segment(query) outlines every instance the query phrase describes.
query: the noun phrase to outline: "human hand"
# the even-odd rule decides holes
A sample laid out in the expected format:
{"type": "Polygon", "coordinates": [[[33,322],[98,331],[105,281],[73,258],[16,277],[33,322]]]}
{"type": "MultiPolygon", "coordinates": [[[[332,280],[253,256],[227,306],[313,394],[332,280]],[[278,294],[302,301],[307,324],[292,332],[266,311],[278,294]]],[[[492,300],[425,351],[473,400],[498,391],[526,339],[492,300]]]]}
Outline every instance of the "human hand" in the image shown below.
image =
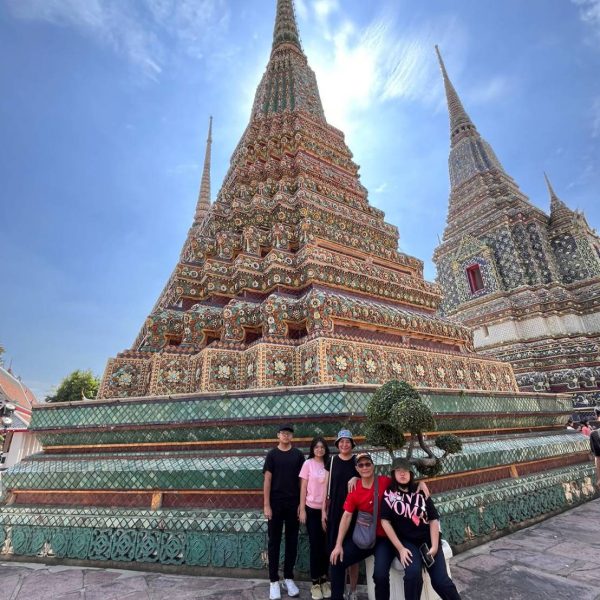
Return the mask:
{"type": "Polygon", "coordinates": [[[325,511],[322,511],[321,523],[323,531],[326,531],[327,529],[327,515],[325,511]]]}
{"type": "Polygon", "coordinates": [[[272,516],[272,510],[270,506],[265,506],[263,511],[264,513],[264,515],[267,520],[271,520],[272,516]]]}
{"type": "Polygon", "coordinates": [[[429,551],[430,556],[433,558],[435,557],[438,552],[439,548],[437,544],[436,545],[432,545],[429,551]]]}
{"type": "Polygon", "coordinates": [[[298,511],[298,515],[300,523],[305,524],[306,522],[306,510],[301,508],[299,508],[298,511]]]}
{"type": "Polygon", "coordinates": [[[401,564],[406,568],[406,567],[412,563],[412,553],[408,548],[402,547],[399,551],[399,556],[401,564]]]}
{"type": "Polygon", "coordinates": [[[429,498],[431,495],[430,491],[428,487],[424,481],[420,481],[417,488],[417,492],[421,492],[424,494],[425,498],[429,498]]]}
{"type": "Polygon", "coordinates": [[[337,564],[338,558],[340,562],[343,562],[343,549],[341,545],[336,544],[331,554],[330,559],[331,564],[333,565],[337,564]]]}
{"type": "Polygon", "coordinates": [[[356,487],[357,483],[358,482],[360,478],[356,476],[351,478],[348,482],[347,487],[349,493],[353,491],[356,487]]]}

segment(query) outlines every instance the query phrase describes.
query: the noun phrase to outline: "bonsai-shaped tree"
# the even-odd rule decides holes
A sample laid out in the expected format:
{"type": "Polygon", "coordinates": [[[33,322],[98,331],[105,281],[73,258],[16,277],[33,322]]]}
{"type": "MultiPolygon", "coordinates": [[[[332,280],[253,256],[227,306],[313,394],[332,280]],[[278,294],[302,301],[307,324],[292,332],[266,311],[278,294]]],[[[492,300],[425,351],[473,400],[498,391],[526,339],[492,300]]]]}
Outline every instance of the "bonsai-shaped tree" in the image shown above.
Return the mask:
{"type": "Polygon", "coordinates": [[[369,443],[386,448],[393,460],[395,451],[403,447],[406,441],[405,434],[410,434],[406,456],[416,467],[422,475],[433,476],[441,471],[443,459],[449,454],[460,452],[462,444],[458,437],[452,434],[437,436],[435,444],[444,453],[438,458],[424,439],[424,432],[436,430],[436,424],[431,410],[425,405],[416,389],[404,381],[392,380],[381,386],[368,402],[366,410],[367,421],[366,436],[369,443]],[[425,457],[413,458],[413,451],[417,444],[425,452],[425,457]]]}

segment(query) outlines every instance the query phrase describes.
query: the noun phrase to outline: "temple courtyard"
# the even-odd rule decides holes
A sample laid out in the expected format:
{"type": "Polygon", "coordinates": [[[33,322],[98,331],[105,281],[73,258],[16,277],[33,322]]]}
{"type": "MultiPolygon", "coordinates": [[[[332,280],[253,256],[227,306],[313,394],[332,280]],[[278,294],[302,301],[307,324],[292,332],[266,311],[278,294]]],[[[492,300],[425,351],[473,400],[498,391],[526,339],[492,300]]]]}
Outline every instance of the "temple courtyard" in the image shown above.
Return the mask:
{"type": "MultiPolygon", "coordinates": [[[[600,498],[545,521],[462,553],[451,560],[452,575],[464,600],[480,600],[486,598],[501,600],[600,600],[598,577],[600,570],[600,498]]],[[[0,600],[162,600],[168,598],[183,600],[201,599],[238,600],[264,600],[267,596],[267,580],[205,577],[71,566],[16,562],[2,562],[0,566],[0,600]]],[[[310,599],[309,582],[299,582],[301,598],[310,599]]],[[[362,593],[359,600],[366,600],[366,593],[362,593]]]]}

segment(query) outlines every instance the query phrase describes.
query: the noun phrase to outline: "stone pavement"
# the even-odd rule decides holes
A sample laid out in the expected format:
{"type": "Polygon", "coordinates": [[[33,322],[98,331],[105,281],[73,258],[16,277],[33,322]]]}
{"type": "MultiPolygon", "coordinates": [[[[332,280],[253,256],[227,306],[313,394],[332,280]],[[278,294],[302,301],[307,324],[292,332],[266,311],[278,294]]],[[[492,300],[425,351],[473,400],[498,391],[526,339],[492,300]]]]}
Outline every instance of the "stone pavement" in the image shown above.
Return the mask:
{"type": "MultiPolygon", "coordinates": [[[[600,600],[600,498],[539,524],[460,554],[451,560],[452,574],[464,600],[600,600]]],[[[0,600],[213,600],[267,600],[268,586],[266,580],[247,580],[188,576],[146,572],[64,566],[48,566],[37,563],[4,562],[0,564],[0,600]]],[[[309,583],[300,582],[301,599],[310,600],[309,583]]],[[[367,597],[361,592],[360,600],[367,597]]]]}

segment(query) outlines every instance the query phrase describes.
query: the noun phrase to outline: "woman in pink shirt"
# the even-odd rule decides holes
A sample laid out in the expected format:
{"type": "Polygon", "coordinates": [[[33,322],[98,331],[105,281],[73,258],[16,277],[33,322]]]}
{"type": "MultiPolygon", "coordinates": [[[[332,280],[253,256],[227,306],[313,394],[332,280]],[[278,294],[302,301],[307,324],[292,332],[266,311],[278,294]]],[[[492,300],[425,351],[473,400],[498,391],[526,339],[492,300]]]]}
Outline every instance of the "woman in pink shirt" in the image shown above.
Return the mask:
{"type": "Polygon", "coordinates": [[[301,486],[299,512],[299,519],[301,523],[306,524],[310,549],[310,572],[312,581],[311,596],[313,600],[327,599],[331,597],[331,588],[327,577],[329,562],[327,547],[326,535],[321,525],[321,513],[326,491],[328,473],[325,469],[325,465],[329,458],[329,449],[325,440],[321,437],[317,437],[312,440],[309,452],[309,459],[304,462],[299,474],[301,486]]]}

